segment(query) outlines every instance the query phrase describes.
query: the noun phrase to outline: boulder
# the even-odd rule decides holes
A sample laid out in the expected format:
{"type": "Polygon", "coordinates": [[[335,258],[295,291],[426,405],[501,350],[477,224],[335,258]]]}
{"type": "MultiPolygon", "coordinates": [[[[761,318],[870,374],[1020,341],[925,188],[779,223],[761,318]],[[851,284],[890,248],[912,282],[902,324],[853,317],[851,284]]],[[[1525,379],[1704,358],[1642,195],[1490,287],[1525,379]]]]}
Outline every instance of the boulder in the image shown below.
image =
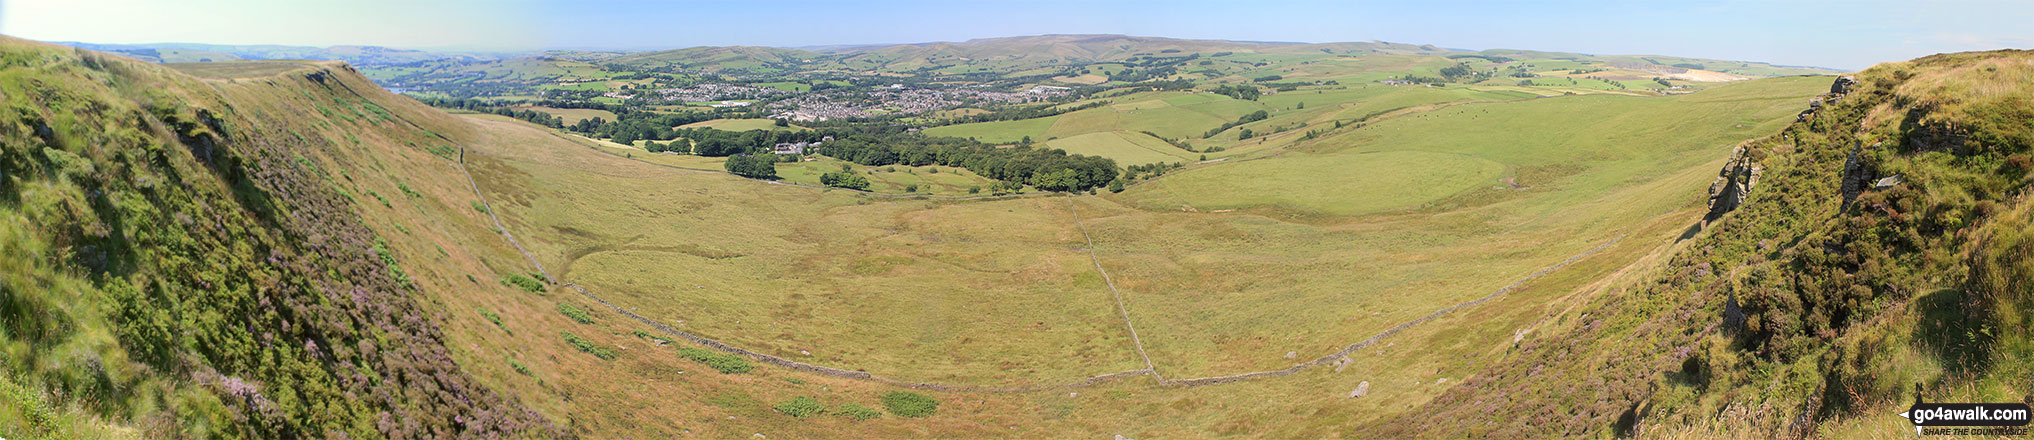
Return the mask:
{"type": "Polygon", "coordinates": [[[1839,95],[1848,93],[1857,83],[1854,76],[1840,76],[1832,84],[1829,93],[1839,95]]]}
{"type": "Polygon", "coordinates": [[[1900,175],[1894,175],[1879,179],[1873,183],[1873,190],[1882,190],[1889,189],[1900,184],[1902,180],[1900,175]]]}
{"type": "Polygon", "coordinates": [[[1366,381],[1360,383],[1352,392],[1348,394],[1348,398],[1360,398],[1367,395],[1370,384],[1366,381]]]}

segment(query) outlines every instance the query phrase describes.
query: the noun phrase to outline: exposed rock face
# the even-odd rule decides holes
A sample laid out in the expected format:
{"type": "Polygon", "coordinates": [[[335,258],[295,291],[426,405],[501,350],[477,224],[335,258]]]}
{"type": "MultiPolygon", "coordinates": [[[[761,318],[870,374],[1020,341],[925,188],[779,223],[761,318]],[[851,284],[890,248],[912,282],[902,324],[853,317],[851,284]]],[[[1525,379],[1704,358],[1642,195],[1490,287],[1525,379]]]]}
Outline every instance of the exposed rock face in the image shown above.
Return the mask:
{"type": "Polygon", "coordinates": [[[1726,329],[1732,331],[1740,331],[1744,329],[1747,321],[1747,316],[1735,296],[1734,290],[1729,295],[1724,307],[1724,324],[1726,329]]]}
{"type": "MultiPolygon", "coordinates": [[[[1860,157],[1864,150],[1863,145],[1855,146],[1848,154],[1845,163],[1844,173],[1841,184],[1841,190],[1844,204],[1847,205],[1854,200],[1866,189],[1871,187],[1877,178],[1876,173],[1864,164],[1860,157]]],[[[1872,148],[1877,148],[1880,144],[1874,144],[1872,148]]]]}
{"type": "Polygon", "coordinates": [[[1808,109],[1803,110],[1797,117],[1797,122],[1805,121],[1823,107],[1834,104],[1852,90],[1857,83],[1854,77],[1848,76],[1843,76],[1837,78],[1832,84],[1829,92],[1821,96],[1811,98],[1808,109]]]}
{"type": "Polygon", "coordinates": [[[1712,220],[1741,206],[1763,172],[1763,168],[1752,160],[1747,150],[1743,146],[1735,149],[1730,160],[1720,172],[1719,176],[1712,184],[1709,191],[1710,197],[1710,211],[1704,220],[1712,220]]]}

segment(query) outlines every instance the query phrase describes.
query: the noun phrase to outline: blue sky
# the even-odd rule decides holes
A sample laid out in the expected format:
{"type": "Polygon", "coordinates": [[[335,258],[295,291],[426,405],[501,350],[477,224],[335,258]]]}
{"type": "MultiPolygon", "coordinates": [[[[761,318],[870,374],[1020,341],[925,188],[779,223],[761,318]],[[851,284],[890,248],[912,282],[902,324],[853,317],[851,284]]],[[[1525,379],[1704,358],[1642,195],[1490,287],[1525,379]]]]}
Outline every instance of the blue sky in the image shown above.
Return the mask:
{"type": "Polygon", "coordinates": [[[365,44],[415,48],[502,49],[576,48],[659,49],[707,45],[795,46],[919,42],[1052,33],[1107,33],[1185,38],[1317,42],[1382,40],[1474,49],[1509,48],[1612,54],[1658,54],[1857,69],[1876,63],[1952,51],[2034,47],[2034,0],[1886,1],[1510,1],[1498,2],[1173,0],[1169,1],[772,1],[302,0],[0,0],[0,33],[32,39],[120,43],[174,42],[315,45],[365,44]]]}

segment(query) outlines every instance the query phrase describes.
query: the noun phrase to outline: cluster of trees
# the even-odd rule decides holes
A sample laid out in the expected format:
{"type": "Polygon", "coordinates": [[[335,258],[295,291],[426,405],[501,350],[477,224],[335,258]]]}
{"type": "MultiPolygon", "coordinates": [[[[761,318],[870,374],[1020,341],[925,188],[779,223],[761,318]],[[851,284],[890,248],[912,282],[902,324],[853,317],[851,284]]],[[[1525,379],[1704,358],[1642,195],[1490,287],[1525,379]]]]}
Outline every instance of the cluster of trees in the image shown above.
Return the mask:
{"type": "MultiPolygon", "coordinates": [[[[1263,110],[1259,110],[1248,114],[1247,114],[1235,121],[1224,124],[1218,128],[1212,129],[1204,134],[1203,138],[1210,138],[1222,132],[1240,125],[1267,119],[1269,115],[1267,111],[1263,110]]],[[[1250,136],[1249,129],[1244,129],[1241,139],[1248,139],[1250,136]]]]}
{"type": "Polygon", "coordinates": [[[1462,63],[1440,69],[1438,73],[1444,78],[1451,82],[1459,82],[1463,83],[1476,82],[1489,79],[1492,73],[1485,71],[1479,71],[1469,66],[1465,63],[1462,63]]]}
{"type": "Polygon", "coordinates": [[[1213,90],[1213,93],[1229,96],[1236,99],[1250,100],[1255,101],[1261,96],[1261,92],[1257,87],[1249,85],[1222,85],[1213,90]]]}
{"type": "Polygon", "coordinates": [[[648,151],[653,153],[670,152],[682,154],[692,153],[692,148],[690,140],[684,139],[674,139],[666,143],[661,143],[654,141],[645,142],[644,148],[648,151]]]}
{"type": "Polygon", "coordinates": [[[1182,141],[1164,137],[1150,131],[1140,131],[1140,132],[1166,142],[1174,147],[1189,151],[1195,151],[1192,145],[1182,141]]]}
{"type": "Polygon", "coordinates": [[[565,129],[598,137],[612,138],[617,143],[630,144],[637,140],[669,140],[679,137],[672,127],[714,119],[717,115],[698,113],[666,114],[625,110],[617,113],[616,121],[608,121],[598,117],[585,119],[571,125],[565,129]]]}
{"type": "Polygon", "coordinates": [[[1168,65],[1181,65],[1199,58],[1200,54],[1191,54],[1183,56],[1156,56],[1134,57],[1125,60],[1125,63],[1132,66],[1145,67],[1150,67],[1168,65]]]}
{"type": "Polygon", "coordinates": [[[434,107],[468,110],[494,114],[518,119],[553,128],[563,128],[562,118],[543,112],[530,109],[516,109],[504,106],[491,105],[488,101],[482,100],[462,98],[444,98],[426,97],[418,100],[434,107]]]}
{"type": "Polygon", "coordinates": [[[1450,55],[1446,58],[1455,59],[1477,58],[1484,59],[1493,63],[1501,64],[1513,61],[1513,59],[1508,57],[1492,55],[1472,54],[1461,54],[1457,55],[1450,55]]]}
{"type": "Polygon", "coordinates": [[[1138,82],[1156,78],[1163,78],[1171,76],[1177,73],[1177,67],[1169,65],[1145,68],[1126,68],[1112,73],[1107,76],[1110,81],[1125,82],[1138,82]]]}
{"type": "Polygon", "coordinates": [[[752,154],[742,154],[728,157],[725,163],[725,169],[730,173],[749,178],[769,180],[776,180],[778,176],[775,170],[775,164],[778,160],[774,155],[752,154]]]}
{"type": "Polygon", "coordinates": [[[672,130],[673,139],[684,139],[690,142],[692,154],[703,156],[726,156],[763,150],[779,143],[815,142],[822,140],[825,135],[818,131],[790,131],[768,130],[730,131],[706,128],[672,130]]]}
{"type": "Polygon", "coordinates": [[[1139,178],[1151,178],[1159,176],[1170,170],[1184,167],[1184,163],[1161,163],[1139,165],[1128,166],[1122,180],[1135,180],[1139,178]]]}
{"type": "Polygon", "coordinates": [[[999,148],[968,139],[926,136],[916,133],[906,133],[895,127],[869,127],[860,132],[835,131],[831,133],[838,138],[817,149],[817,153],[864,165],[875,166],[898,164],[912,166],[940,165],[964,168],[984,177],[1058,191],[1082,191],[1105,185],[1117,177],[1118,171],[1113,160],[1107,158],[1068,154],[1062,150],[1027,147],[999,148]]]}
{"type": "Polygon", "coordinates": [[[844,170],[840,172],[834,172],[822,174],[820,179],[822,184],[833,187],[837,187],[858,190],[865,190],[870,186],[870,182],[863,176],[853,172],[844,165],[844,170]]]}

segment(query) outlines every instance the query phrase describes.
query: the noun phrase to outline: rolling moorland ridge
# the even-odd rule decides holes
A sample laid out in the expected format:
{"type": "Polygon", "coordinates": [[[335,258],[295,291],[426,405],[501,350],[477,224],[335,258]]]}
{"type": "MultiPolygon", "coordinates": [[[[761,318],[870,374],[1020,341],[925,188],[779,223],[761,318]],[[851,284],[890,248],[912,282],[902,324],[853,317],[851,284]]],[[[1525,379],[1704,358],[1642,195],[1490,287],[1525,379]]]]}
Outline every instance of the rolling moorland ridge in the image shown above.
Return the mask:
{"type": "Polygon", "coordinates": [[[112,53],[0,39],[0,217],[0,307],[0,435],[7,438],[826,437],[1439,437],[1883,437],[1912,428],[1894,415],[1912,401],[2034,401],[2033,305],[2034,53],[2009,51],[1939,55],[1849,74],[1748,63],[1518,51],[1471,52],[1390,43],[1274,44],[1106,36],[1047,36],[894,46],[804,49],[696,48],[644,53],[553,52],[532,57],[381,62],[251,61],[151,64],[112,53]]]}

